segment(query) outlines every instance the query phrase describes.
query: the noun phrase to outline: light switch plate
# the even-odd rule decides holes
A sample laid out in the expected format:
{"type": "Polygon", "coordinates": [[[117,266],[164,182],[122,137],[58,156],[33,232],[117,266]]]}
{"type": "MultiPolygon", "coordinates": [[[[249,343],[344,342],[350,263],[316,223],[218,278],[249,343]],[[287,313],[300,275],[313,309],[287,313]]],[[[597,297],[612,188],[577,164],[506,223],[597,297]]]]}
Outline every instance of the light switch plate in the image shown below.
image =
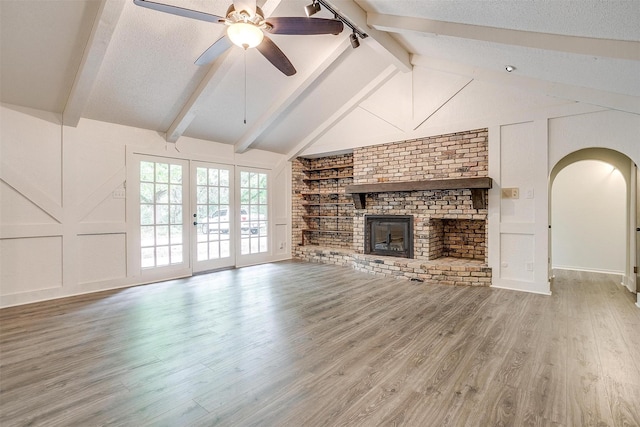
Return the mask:
{"type": "Polygon", "coordinates": [[[501,194],[503,199],[518,199],[519,197],[519,188],[515,187],[513,188],[502,188],[501,194]]]}

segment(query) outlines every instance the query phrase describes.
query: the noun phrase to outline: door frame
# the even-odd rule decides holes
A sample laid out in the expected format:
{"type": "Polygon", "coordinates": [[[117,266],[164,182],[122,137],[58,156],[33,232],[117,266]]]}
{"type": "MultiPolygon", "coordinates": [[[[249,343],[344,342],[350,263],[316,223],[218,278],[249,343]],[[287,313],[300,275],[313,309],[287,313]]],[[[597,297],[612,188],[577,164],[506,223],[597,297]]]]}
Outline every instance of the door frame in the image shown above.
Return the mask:
{"type": "MultiPolygon", "coordinates": [[[[234,178],[238,183],[239,170],[255,170],[266,173],[268,177],[268,213],[269,217],[268,230],[270,242],[268,253],[245,255],[239,255],[240,235],[236,232],[235,241],[236,252],[235,267],[241,267],[274,261],[273,243],[276,221],[274,217],[274,170],[265,161],[247,160],[240,163],[235,161],[235,157],[223,153],[216,157],[200,153],[198,154],[187,151],[178,151],[175,143],[165,143],[152,146],[125,146],[125,153],[126,174],[125,189],[128,183],[138,182],[138,178],[133,170],[137,168],[134,161],[135,155],[147,156],[181,160],[188,162],[199,162],[225,165],[234,169],[234,178]]],[[[139,220],[135,220],[138,200],[132,198],[131,191],[126,191],[126,225],[127,241],[126,245],[127,255],[127,277],[137,284],[141,284],[192,276],[193,272],[191,257],[192,249],[189,245],[189,264],[186,268],[169,272],[162,271],[155,274],[148,273],[143,278],[140,273],[140,264],[137,253],[140,245],[138,228],[139,220]],[[137,240],[128,236],[138,235],[137,240]]],[[[234,196],[234,205],[237,213],[240,209],[239,190],[237,184],[234,196]]],[[[190,190],[188,194],[182,196],[191,197],[190,190]]],[[[192,216],[189,216],[188,220],[192,220],[192,216]]]]}
{"type": "Polygon", "coordinates": [[[632,211],[635,209],[631,216],[631,233],[636,242],[633,246],[635,249],[635,257],[631,258],[633,262],[631,266],[632,274],[635,280],[636,298],[636,305],[640,308],[640,280],[640,192],[638,187],[640,184],[640,168],[633,162],[631,178],[632,183],[631,190],[631,203],[632,211]]]}

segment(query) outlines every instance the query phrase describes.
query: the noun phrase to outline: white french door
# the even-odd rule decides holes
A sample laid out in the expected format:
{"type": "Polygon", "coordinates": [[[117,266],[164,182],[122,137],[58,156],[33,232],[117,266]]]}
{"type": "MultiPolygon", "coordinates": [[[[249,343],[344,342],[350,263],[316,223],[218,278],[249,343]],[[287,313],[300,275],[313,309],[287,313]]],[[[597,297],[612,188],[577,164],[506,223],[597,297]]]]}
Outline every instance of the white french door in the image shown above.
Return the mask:
{"type": "Polygon", "coordinates": [[[142,276],[153,277],[170,275],[170,272],[188,269],[190,262],[188,244],[189,240],[188,213],[185,203],[188,193],[188,162],[178,159],[136,155],[134,172],[138,179],[137,185],[132,190],[134,213],[139,219],[139,224],[134,233],[134,242],[138,242],[138,249],[132,253],[142,276]]]}
{"type": "Polygon", "coordinates": [[[140,220],[131,230],[129,263],[135,276],[139,274],[149,280],[160,279],[222,268],[253,264],[269,260],[270,222],[270,187],[268,171],[227,165],[139,154],[134,154],[132,176],[136,181],[128,195],[128,215],[140,220]]]}
{"type": "Polygon", "coordinates": [[[237,258],[237,265],[249,265],[268,261],[270,252],[270,198],[270,187],[268,171],[254,168],[238,167],[237,172],[236,191],[239,209],[237,217],[240,221],[239,232],[239,248],[237,258]]]}
{"type": "Polygon", "coordinates": [[[233,199],[234,179],[233,166],[193,161],[191,165],[192,213],[192,236],[193,272],[197,272],[220,268],[231,267],[235,266],[235,242],[234,233],[236,221],[233,199]]]}

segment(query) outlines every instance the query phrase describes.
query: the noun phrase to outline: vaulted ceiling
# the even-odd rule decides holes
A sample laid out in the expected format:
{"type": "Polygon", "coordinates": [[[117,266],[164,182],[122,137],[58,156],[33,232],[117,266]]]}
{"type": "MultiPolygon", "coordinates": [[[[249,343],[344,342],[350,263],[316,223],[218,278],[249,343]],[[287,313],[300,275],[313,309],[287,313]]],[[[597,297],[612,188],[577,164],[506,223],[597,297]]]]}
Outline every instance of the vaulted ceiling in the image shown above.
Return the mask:
{"type": "MultiPolygon", "coordinates": [[[[253,148],[295,155],[313,145],[339,151],[341,140],[360,138],[411,136],[433,121],[455,121],[458,114],[481,117],[522,106],[530,107],[579,101],[640,114],[640,2],[617,0],[544,1],[402,0],[332,0],[330,4],[369,36],[354,50],[349,43],[349,28],[340,34],[306,36],[270,35],[296,68],[298,73],[287,78],[254,49],[231,48],[210,65],[196,66],[193,61],[225,32],[224,25],[189,19],[135,6],[131,0],[0,0],[1,102],[61,114],[65,125],[75,126],[84,118],[154,130],[177,142],[182,135],[233,145],[238,153],[253,148]],[[517,69],[507,74],[504,66],[513,65],[517,69]]],[[[312,0],[257,0],[267,16],[304,16],[304,7],[312,0]]],[[[160,0],[165,3],[224,16],[232,0],[160,0]]],[[[332,14],[324,9],[314,17],[333,18],[332,14]]]]}

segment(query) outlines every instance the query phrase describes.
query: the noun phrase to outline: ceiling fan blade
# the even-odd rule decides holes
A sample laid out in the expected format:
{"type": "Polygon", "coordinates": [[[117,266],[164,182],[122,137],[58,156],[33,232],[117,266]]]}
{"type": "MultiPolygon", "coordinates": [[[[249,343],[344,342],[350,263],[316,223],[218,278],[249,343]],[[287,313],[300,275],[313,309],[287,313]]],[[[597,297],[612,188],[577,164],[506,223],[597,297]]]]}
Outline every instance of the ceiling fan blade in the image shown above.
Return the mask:
{"type": "Polygon", "coordinates": [[[203,52],[199,58],[195,61],[195,65],[200,65],[198,66],[209,64],[213,62],[217,58],[232,46],[232,42],[230,40],[227,36],[223,36],[211,45],[208,49],[203,52]]]}
{"type": "Polygon", "coordinates": [[[296,70],[284,53],[280,50],[274,42],[265,35],[263,41],[257,46],[257,50],[270,62],[283,73],[288,76],[293,76],[296,72],[296,70]]]}
{"type": "Polygon", "coordinates": [[[146,0],[134,0],[135,5],[158,11],[203,21],[218,23],[225,20],[225,18],[219,16],[180,7],[158,3],[146,0]]]}
{"type": "Polygon", "coordinates": [[[256,10],[256,0],[233,0],[234,7],[235,11],[240,12],[244,10],[248,13],[250,17],[254,17],[256,10]]]}
{"type": "Polygon", "coordinates": [[[268,30],[271,34],[300,35],[334,34],[338,34],[343,31],[344,25],[340,20],[319,18],[297,17],[272,17],[266,20],[272,28],[268,30]]]}

